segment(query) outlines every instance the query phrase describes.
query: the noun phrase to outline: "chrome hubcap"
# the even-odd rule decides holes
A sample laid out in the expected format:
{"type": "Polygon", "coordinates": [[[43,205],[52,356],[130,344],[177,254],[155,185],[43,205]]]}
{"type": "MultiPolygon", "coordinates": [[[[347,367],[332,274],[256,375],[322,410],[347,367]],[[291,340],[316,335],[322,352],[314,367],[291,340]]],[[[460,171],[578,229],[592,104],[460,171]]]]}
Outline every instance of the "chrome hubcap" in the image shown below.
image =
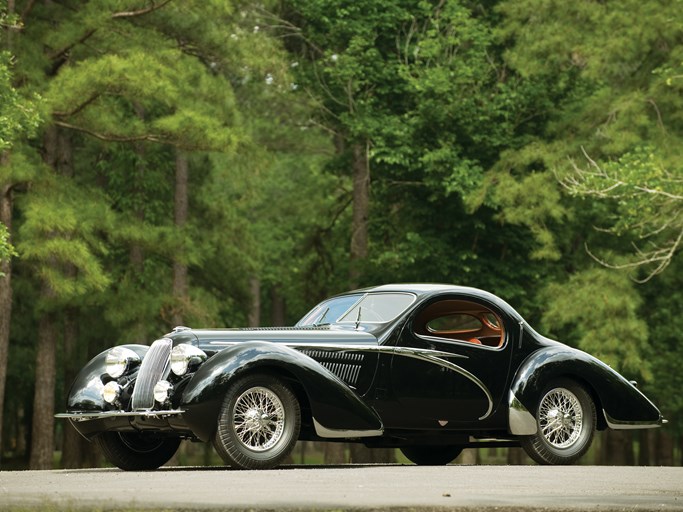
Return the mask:
{"type": "Polygon", "coordinates": [[[548,443],[556,448],[563,449],[571,447],[580,438],[583,422],[583,412],[579,401],[575,395],[565,388],[557,388],[548,392],[542,400],[539,409],[539,422],[542,433],[548,443]]]}
{"type": "Polygon", "coordinates": [[[253,451],[262,452],[274,447],[282,437],[284,429],[285,419],[284,407],[277,395],[267,388],[261,387],[255,387],[249,389],[240,395],[236,401],[233,417],[233,425],[238,439],[243,445],[253,451]]]}

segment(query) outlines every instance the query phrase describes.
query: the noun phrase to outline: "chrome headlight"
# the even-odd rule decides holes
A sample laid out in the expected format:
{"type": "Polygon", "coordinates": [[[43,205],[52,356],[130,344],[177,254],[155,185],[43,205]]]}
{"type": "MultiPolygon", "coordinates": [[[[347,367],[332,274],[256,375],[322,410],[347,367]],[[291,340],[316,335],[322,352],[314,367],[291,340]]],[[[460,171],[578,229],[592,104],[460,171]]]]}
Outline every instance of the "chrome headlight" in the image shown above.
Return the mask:
{"type": "Polygon", "coordinates": [[[139,364],[141,360],[140,356],[136,352],[124,347],[114,347],[107,354],[105,362],[107,374],[113,378],[117,378],[125,374],[125,373],[139,364]]]}
{"type": "Polygon", "coordinates": [[[122,389],[120,385],[114,381],[111,381],[104,385],[102,392],[102,396],[106,403],[113,404],[119,397],[122,389]]]}
{"type": "Polygon", "coordinates": [[[179,344],[172,349],[171,354],[171,369],[173,373],[179,376],[185,375],[189,371],[193,371],[207,359],[206,353],[200,349],[192,345],[186,344],[179,344]]]}
{"type": "Polygon", "coordinates": [[[155,385],[154,390],[154,397],[156,401],[160,403],[164,403],[168,398],[173,389],[173,387],[171,383],[165,380],[161,380],[155,385]]]}

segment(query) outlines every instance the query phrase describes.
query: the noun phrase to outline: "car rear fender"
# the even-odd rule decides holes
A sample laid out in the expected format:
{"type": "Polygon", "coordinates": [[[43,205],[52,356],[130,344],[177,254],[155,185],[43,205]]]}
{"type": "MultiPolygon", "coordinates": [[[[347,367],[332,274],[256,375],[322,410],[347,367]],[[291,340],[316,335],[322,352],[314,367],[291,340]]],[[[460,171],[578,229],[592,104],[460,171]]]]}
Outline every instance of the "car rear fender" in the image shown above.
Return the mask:
{"type": "Polygon", "coordinates": [[[311,409],[315,429],[318,436],[330,438],[349,438],[382,435],[382,425],[378,415],[368,406],[340,379],[310,357],[283,344],[261,341],[250,341],[237,344],[221,351],[209,359],[193,376],[184,390],[180,407],[186,411],[183,418],[197,437],[205,441],[210,440],[215,432],[219,413],[226,392],[235,380],[248,373],[274,371],[291,375],[300,384],[307,396],[311,409]]]}
{"type": "Polygon", "coordinates": [[[558,344],[535,352],[523,362],[512,381],[509,399],[510,407],[510,431],[514,434],[533,434],[535,430],[535,421],[533,415],[547,385],[556,379],[563,378],[572,379],[585,386],[596,402],[596,408],[601,409],[603,425],[616,429],[661,427],[662,417],[656,406],[634,385],[610,367],[592,356],[582,351],[558,344]],[[530,422],[529,416],[533,422],[533,430],[530,422]]]}

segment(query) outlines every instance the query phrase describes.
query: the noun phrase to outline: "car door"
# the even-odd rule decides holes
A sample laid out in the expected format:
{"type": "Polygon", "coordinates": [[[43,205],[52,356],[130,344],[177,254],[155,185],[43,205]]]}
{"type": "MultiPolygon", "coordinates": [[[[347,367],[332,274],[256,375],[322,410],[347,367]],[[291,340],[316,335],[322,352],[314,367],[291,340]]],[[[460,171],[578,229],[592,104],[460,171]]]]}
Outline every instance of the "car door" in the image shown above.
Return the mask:
{"type": "Polygon", "coordinates": [[[448,296],[430,301],[417,310],[402,330],[391,358],[388,383],[390,399],[393,405],[384,409],[383,417],[386,427],[403,428],[456,428],[483,422],[493,416],[507,392],[512,347],[518,332],[518,326],[492,305],[470,298],[448,296]]]}

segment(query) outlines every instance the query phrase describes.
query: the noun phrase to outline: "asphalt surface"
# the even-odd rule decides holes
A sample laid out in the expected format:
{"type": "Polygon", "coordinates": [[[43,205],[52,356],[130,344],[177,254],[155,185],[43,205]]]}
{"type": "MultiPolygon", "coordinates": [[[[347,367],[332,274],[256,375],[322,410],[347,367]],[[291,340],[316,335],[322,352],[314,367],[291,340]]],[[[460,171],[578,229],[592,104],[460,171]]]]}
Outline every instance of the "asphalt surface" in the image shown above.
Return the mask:
{"type": "Polygon", "coordinates": [[[683,467],[605,467],[583,466],[559,467],[524,466],[471,466],[421,467],[406,465],[349,465],[345,466],[294,466],[268,471],[239,471],[228,468],[165,468],[149,472],[125,472],[115,469],[0,472],[0,510],[74,510],[151,509],[192,511],[217,509],[230,511],[245,510],[412,510],[416,511],[449,510],[543,510],[562,511],[591,510],[603,512],[617,510],[683,511],[683,467]]]}

